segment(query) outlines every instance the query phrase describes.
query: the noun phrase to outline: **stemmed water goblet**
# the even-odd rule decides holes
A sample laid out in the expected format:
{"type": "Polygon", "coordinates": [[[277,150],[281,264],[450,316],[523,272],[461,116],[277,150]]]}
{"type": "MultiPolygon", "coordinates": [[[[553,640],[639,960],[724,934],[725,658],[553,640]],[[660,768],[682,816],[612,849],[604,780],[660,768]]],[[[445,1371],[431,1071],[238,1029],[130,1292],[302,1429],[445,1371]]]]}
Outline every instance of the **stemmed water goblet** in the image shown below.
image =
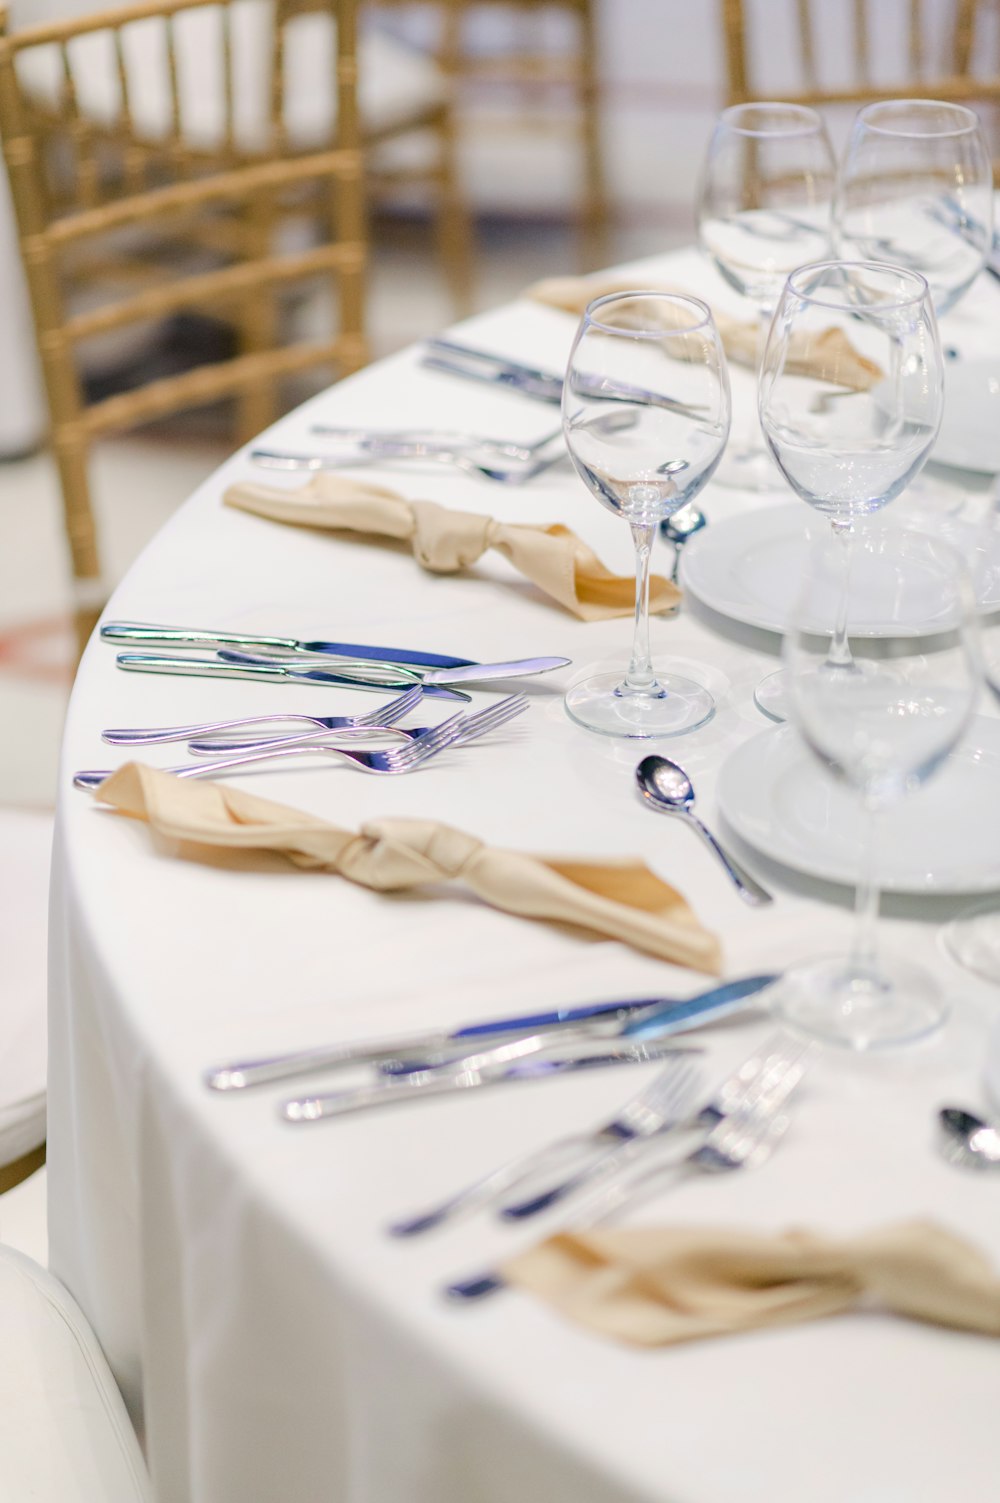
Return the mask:
{"type": "MultiPolygon", "coordinates": [[[[842,160],[834,199],[833,216],[839,255],[846,259],[872,259],[905,267],[922,274],[928,283],[935,312],[939,318],[952,309],[975,282],[993,245],[993,175],[989,148],[980,121],[973,111],[957,103],[923,99],[904,99],[873,103],[858,111],[842,160]]],[[[911,492],[919,513],[942,514],[944,496],[924,479],[911,492]]]]}
{"type": "MultiPolygon", "coordinates": [[[[794,268],[832,254],[831,203],[836,171],[834,155],[821,116],[809,107],[778,102],[735,105],[724,111],[715,126],[703,168],[697,206],[699,244],[731,287],[753,304],[758,322],[757,359],[758,368],[768,325],[786,277],[794,268]]],[[[718,477],[720,482],[751,490],[770,488],[777,480],[754,424],[750,442],[731,447],[718,477]]]]}
{"type": "MultiPolygon", "coordinates": [[[[883,509],[902,492],[925,463],[938,432],[943,404],[943,369],[936,322],[927,283],[919,273],[878,263],[829,261],[800,267],[788,278],[773,319],[763,357],[758,394],[760,427],[782,474],[797,495],[828,520],[840,545],[850,553],[859,521],[883,509]]],[[[776,720],[785,718],[783,699],[784,674],[778,672],[763,679],[754,694],[759,708],[776,720]]],[[[830,663],[851,664],[846,617],[835,621],[829,648],[830,663]]]]}
{"type": "Polygon", "coordinates": [[[856,794],[864,811],[853,949],[848,957],[822,959],[793,969],[785,977],[778,1005],[787,1020],[807,1034],[856,1050],[872,1050],[914,1041],[938,1029],[948,1013],[934,978],[908,960],[877,956],[877,815],[930,779],[960,741],[971,716],[979,684],[976,608],[972,582],[961,556],[947,544],[926,534],[882,525],[858,538],[853,559],[834,535],[820,536],[811,550],[784,647],[790,718],[821,765],[856,794]],[[857,643],[849,669],[828,662],[827,641],[842,628],[845,599],[848,625],[861,617],[880,626],[887,635],[857,643]],[[921,643],[890,636],[901,611],[918,610],[932,600],[936,633],[921,643]]]}
{"type": "Polygon", "coordinates": [[[636,599],[632,655],[626,674],[601,674],[570,687],[565,703],[571,717],[590,729],[615,736],[642,737],[671,735],[690,730],[710,719],[715,703],[706,688],[684,675],[654,671],[650,655],[648,614],[650,553],[658,524],[696,498],[715,470],[730,432],[730,394],[726,361],[709,307],[696,298],[663,292],[637,291],[602,296],[587,307],[577,331],[564,380],[562,407],[565,438],[574,467],[596,500],[630,526],[636,553],[636,599]]]}

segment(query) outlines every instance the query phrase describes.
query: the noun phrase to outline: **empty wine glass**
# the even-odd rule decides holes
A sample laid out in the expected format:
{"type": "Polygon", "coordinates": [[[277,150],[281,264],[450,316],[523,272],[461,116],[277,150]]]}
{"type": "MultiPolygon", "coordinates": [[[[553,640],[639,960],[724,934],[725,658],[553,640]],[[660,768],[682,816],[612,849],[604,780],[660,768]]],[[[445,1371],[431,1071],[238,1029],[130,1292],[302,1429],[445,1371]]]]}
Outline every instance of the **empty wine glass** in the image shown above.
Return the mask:
{"type": "MultiPolygon", "coordinates": [[[[881,510],[903,491],[924,464],[939,430],[943,401],[943,370],[937,327],[927,283],[917,272],[877,263],[833,261],[800,267],[788,278],[773,319],[763,357],[758,396],[761,429],[780,470],[796,494],[828,519],[844,549],[850,551],[858,520],[881,510]]],[[[757,705],[774,719],[786,718],[783,698],[784,674],[771,674],[757,686],[757,705]]],[[[845,617],[835,627],[828,650],[831,663],[851,664],[845,617]]]]}
{"type": "Polygon", "coordinates": [[[962,558],[948,545],[925,534],[882,526],[859,537],[853,561],[833,536],[821,537],[811,550],[793,620],[784,642],[790,716],[809,748],[831,775],[856,792],[865,813],[866,830],[857,886],[855,940],[850,956],[817,960],[787,973],[777,1005],[788,1021],[814,1037],[860,1051],[883,1048],[920,1039],[940,1026],[948,1012],[933,977],[906,959],[878,957],[876,942],[878,906],[877,815],[931,778],[959,742],[972,714],[979,682],[974,591],[962,558]],[[849,671],[829,664],[826,642],[842,628],[840,600],[846,596],[848,622],[863,618],[890,631],[909,595],[934,599],[938,632],[917,650],[912,641],[887,636],[858,643],[849,671]]]}
{"type": "MultiPolygon", "coordinates": [[[[796,267],[832,254],[831,203],[836,172],[834,155],[821,116],[809,107],[778,102],[737,105],[724,110],[715,127],[702,172],[697,207],[699,243],[729,285],[754,304],[758,329],[758,366],[768,326],[786,276],[796,267]]],[[[758,490],[774,486],[776,478],[753,423],[751,440],[729,450],[719,481],[743,488],[758,490]]]]}
{"type": "Polygon", "coordinates": [[[633,648],[627,674],[602,674],[571,687],[564,702],[571,717],[589,728],[609,735],[644,737],[689,731],[711,717],[715,704],[707,690],[691,678],[655,672],[650,657],[648,611],[650,553],[658,523],[692,500],[710,478],[725,447],[730,425],[730,394],[726,362],[709,308],[696,298],[659,292],[635,291],[601,297],[586,308],[572,347],[564,383],[562,407],[566,444],[575,468],[598,502],[630,525],[636,552],[636,600],[633,648]]]}
{"type": "MultiPolygon", "coordinates": [[[[973,111],[959,104],[932,100],[906,99],[874,103],[858,111],[840,168],[834,202],[834,221],[839,254],[846,259],[873,259],[909,268],[925,276],[938,318],[953,308],[976,280],[991,249],[993,233],[993,177],[990,153],[981,123],[973,111]]],[[[955,506],[955,498],[923,477],[906,501],[920,525],[932,524],[955,506]]]]}

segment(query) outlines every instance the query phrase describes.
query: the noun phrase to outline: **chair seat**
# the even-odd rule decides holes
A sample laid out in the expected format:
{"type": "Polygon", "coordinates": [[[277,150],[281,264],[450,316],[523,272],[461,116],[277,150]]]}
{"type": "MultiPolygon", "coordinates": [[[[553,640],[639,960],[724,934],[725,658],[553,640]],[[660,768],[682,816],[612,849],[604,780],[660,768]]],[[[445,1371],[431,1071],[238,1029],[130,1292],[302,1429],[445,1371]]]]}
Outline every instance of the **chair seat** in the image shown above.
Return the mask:
{"type": "Polygon", "coordinates": [[[152,1495],[143,1459],[123,1402],[101,1350],[82,1313],[63,1286],[26,1255],[0,1245],[0,1481],[0,1498],[35,1503],[150,1503],[152,1495]]]}
{"type": "MultiPolygon", "coordinates": [[[[420,120],[446,103],[446,81],[440,68],[426,55],[381,32],[365,30],[358,42],[358,100],[363,133],[370,139],[420,120]]],[[[336,125],[334,29],[327,15],[308,13],[290,19],[285,30],[284,74],[286,91],[285,122],[291,147],[302,152],[329,145],[336,125]]],[[[179,101],[181,136],[191,149],[215,154],[225,147],[224,53],[221,12],[215,8],[178,14],[175,25],[181,86],[179,101]]],[[[266,151],[270,144],[270,65],[274,16],[271,0],[235,0],[231,7],[235,148],[246,155],[266,151]]],[[[149,87],[133,89],[130,101],[133,134],[152,144],[173,134],[172,102],[167,84],[165,31],[157,18],[132,23],[122,31],[123,48],[134,77],[149,79],[149,87]]],[[[102,128],[111,128],[121,117],[121,96],[117,59],[106,32],[76,38],[70,45],[80,112],[102,128]]],[[[62,74],[58,49],[50,47],[21,55],[18,66],[23,85],[48,108],[60,98],[62,74]]]]}
{"type": "Polygon", "coordinates": [[[0,953],[4,957],[0,988],[0,1167],[14,1162],[45,1142],[46,1038],[46,972],[48,887],[52,837],[52,816],[27,810],[0,809],[0,953]]]}

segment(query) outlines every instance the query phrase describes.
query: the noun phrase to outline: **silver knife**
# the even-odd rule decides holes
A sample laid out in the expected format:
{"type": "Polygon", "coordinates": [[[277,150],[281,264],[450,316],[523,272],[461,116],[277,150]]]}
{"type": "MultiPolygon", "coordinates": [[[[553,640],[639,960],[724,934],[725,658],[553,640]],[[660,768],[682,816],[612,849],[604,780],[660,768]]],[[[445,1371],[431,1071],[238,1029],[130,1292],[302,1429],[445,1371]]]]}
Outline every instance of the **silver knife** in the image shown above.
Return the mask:
{"type": "Polygon", "coordinates": [[[457,683],[476,683],[508,678],[530,676],[569,666],[572,660],[564,657],[539,657],[485,664],[477,663],[448,668],[423,670],[400,664],[377,663],[373,661],[354,663],[349,660],[339,660],[330,666],[314,664],[308,668],[295,666],[281,660],[224,649],[217,655],[224,663],[236,666],[262,666],[272,668],[282,676],[306,677],[322,680],[328,676],[339,682],[345,678],[360,682],[368,682],[374,670],[378,670],[382,684],[389,687],[404,688],[413,683],[434,686],[447,686],[457,683]],[[383,671],[391,676],[382,678],[383,671]]]}
{"type": "Polygon", "coordinates": [[[616,1000],[558,1008],[531,1014],[475,1021],[451,1030],[439,1028],[383,1039],[366,1039],[311,1048],[270,1057],[230,1062],[207,1070],[204,1079],[209,1088],[220,1091],[234,1091],[340,1066],[371,1063],[453,1047],[469,1053],[478,1040],[488,1044],[504,1037],[531,1035],[547,1030],[574,1029],[584,1024],[622,1023],[653,1010],[682,1009],[690,1027],[697,1021],[708,1022],[733,1010],[780,979],[776,974],[761,974],[723,983],[687,999],[654,998],[616,1000]]]}
{"type": "Polygon", "coordinates": [[[279,1111],[284,1120],[294,1123],[306,1123],[377,1107],[517,1081],[542,1080],[583,1069],[623,1064],[639,1064],[657,1060],[674,1053],[701,1053],[699,1048],[670,1045],[663,1041],[636,1042],[626,1045],[596,1039],[584,1044],[575,1044],[571,1053],[474,1069],[438,1070],[382,1078],[358,1087],[322,1095],[291,1099],[280,1104],[279,1111]]]}
{"type": "MultiPolygon", "coordinates": [[[[562,375],[542,370],[518,361],[443,339],[431,339],[425,342],[426,354],[420,358],[424,367],[496,385],[509,386],[525,395],[555,405],[561,404],[564,381],[562,375]]],[[[698,416],[705,412],[705,408],[683,402],[664,393],[641,388],[622,382],[610,382],[603,377],[575,371],[572,390],[612,401],[635,402],[688,416],[698,416]]]]}
{"type": "MultiPolygon", "coordinates": [[[[336,674],[333,663],[327,671],[292,670],[280,659],[251,660],[244,663],[225,661],[220,656],[208,657],[143,653],[119,653],[116,658],[117,666],[123,670],[185,676],[205,676],[224,680],[247,679],[268,682],[289,682],[300,681],[378,691],[409,687],[422,682],[416,673],[403,665],[369,664],[373,677],[367,678],[336,674]]],[[[445,686],[422,685],[425,693],[453,700],[471,702],[471,696],[462,690],[445,686]]]]}
{"type": "Polygon", "coordinates": [[[365,659],[429,668],[469,666],[474,660],[419,651],[362,644],[299,640],[291,637],[175,627],[127,621],[104,622],[99,630],[101,639],[118,645],[127,644],[149,648],[186,649],[206,647],[215,648],[256,649],[278,655],[285,653],[296,655],[306,654],[365,659]]]}

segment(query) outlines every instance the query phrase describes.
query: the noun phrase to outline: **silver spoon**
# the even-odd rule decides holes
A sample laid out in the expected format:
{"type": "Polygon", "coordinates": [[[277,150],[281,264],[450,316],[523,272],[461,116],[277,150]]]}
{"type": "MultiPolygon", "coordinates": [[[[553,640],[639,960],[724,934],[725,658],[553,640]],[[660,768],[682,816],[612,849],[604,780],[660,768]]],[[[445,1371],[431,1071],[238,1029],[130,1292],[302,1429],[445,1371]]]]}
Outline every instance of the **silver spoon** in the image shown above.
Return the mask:
{"type": "Polygon", "coordinates": [[[688,539],[707,525],[707,519],[703,512],[692,503],[688,503],[671,516],[662,521],[660,525],[661,534],[674,548],[674,560],[671,576],[673,582],[677,583],[682,548],[688,539]]]}
{"type": "Polygon", "coordinates": [[[773,902],[771,894],[727,854],[709,830],[693,812],[695,796],[691,781],[680,766],[661,755],[653,754],[642,759],[635,770],[640,793],[647,803],[658,811],[679,816],[687,820],[700,834],[721,862],[742,898],[753,907],[773,902]]]}
{"type": "Polygon", "coordinates": [[[972,1113],[961,1108],[947,1107],[939,1111],[939,1122],[942,1130],[941,1151],[948,1161],[959,1166],[976,1169],[1000,1169],[1000,1130],[972,1113]]]}

